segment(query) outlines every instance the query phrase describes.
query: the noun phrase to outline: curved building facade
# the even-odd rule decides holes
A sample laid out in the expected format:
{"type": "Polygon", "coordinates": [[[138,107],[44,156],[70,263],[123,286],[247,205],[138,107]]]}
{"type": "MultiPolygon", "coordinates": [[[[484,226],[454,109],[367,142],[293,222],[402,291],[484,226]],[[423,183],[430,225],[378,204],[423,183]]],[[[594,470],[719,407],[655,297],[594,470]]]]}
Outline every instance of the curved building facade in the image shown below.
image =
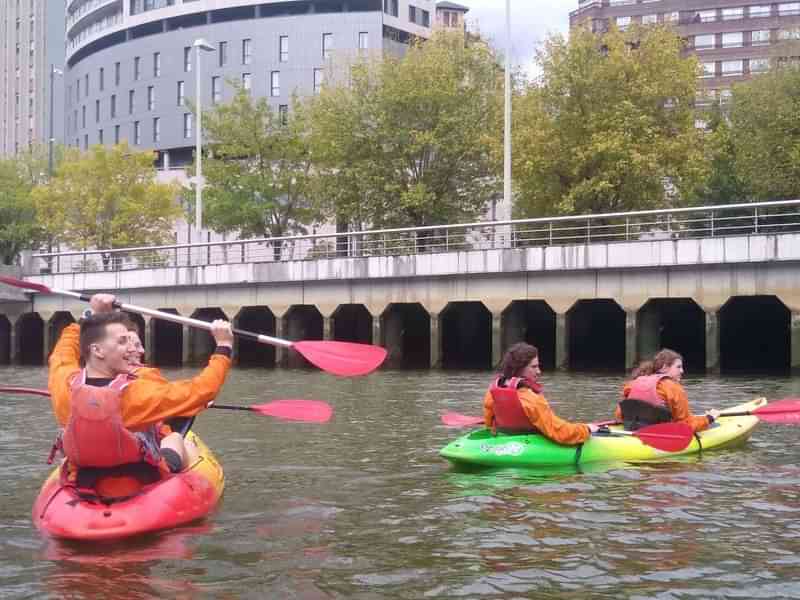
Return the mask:
{"type": "Polygon", "coordinates": [[[189,102],[194,102],[197,74],[195,39],[205,39],[215,51],[203,51],[199,72],[203,107],[231,100],[234,93],[232,82],[240,82],[257,97],[267,97],[275,110],[288,110],[293,94],[301,96],[317,93],[330,67],[361,52],[402,52],[412,36],[429,37],[435,9],[433,0],[207,0],[66,0],[66,67],[65,80],[67,145],[84,149],[95,144],[112,144],[126,140],[132,147],[158,150],[160,167],[177,166],[191,162],[195,131],[189,102]]]}

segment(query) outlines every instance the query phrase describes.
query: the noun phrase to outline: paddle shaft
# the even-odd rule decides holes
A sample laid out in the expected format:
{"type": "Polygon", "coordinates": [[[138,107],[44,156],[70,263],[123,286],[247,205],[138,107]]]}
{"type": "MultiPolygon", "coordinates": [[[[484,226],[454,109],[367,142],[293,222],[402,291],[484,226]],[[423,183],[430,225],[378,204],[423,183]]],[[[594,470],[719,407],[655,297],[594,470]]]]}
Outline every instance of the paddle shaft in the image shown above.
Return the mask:
{"type": "MultiPolygon", "coordinates": [[[[113,306],[126,311],[146,315],[160,319],[204,329],[210,331],[212,326],[210,322],[201,320],[130,304],[116,301],[113,306]]],[[[276,346],[286,347],[288,348],[293,346],[293,342],[236,328],[232,328],[232,334],[261,343],[276,346]]],[[[77,292],[70,291],[51,288],[50,292],[76,298],[86,302],[91,301],[91,296],[77,292]]]]}

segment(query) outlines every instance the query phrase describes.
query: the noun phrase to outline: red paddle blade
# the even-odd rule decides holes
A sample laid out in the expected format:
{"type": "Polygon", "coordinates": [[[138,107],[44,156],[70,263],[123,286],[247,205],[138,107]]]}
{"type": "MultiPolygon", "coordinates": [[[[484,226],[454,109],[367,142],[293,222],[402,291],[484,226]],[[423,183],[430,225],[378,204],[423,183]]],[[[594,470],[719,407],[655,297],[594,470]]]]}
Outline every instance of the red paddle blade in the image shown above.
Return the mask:
{"type": "Polygon", "coordinates": [[[450,427],[462,427],[480,425],[484,424],[484,418],[481,416],[470,416],[452,412],[449,412],[441,415],[441,420],[444,425],[450,427]]]}
{"type": "Polygon", "coordinates": [[[50,288],[42,284],[30,282],[7,276],[0,276],[0,282],[16,287],[38,291],[44,293],[49,293],[51,292],[50,288]]]}
{"type": "Polygon", "coordinates": [[[634,436],[640,439],[643,443],[656,449],[668,452],[677,452],[685,449],[691,443],[693,436],[693,431],[691,427],[684,423],[664,423],[645,427],[634,432],[634,436]]]}
{"type": "Polygon", "coordinates": [[[770,403],[753,411],[752,414],[757,416],[761,420],[769,423],[800,424],[800,399],[789,398],[770,403]]]}
{"type": "Polygon", "coordinates": [[[368,374],[378,368],[386,358],[387,352],[384,348],[374,345],[335,341],[299,341],[293,343],[292,347],[314,365],[327,372],[341,376],[356,376],[368,374]]]}
{"type": "Polygon", "coordinates": [[[249,406],[250,409],[261,414],[281,419],[288,420],[312,422],[325,422],[329,421],[332,415],[333,411],[331,406],[325,402],[312,400],[303,400],[279,400],[264,404],[249,406]]]}

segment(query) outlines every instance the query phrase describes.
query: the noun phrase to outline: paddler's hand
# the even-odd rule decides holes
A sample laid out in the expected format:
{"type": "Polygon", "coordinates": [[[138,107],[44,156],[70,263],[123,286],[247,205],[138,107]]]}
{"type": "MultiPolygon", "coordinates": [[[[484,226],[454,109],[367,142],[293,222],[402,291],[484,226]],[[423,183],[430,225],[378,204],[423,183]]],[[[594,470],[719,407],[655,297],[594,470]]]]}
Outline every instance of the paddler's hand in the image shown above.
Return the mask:
{"type": "Polygon", "coordinates": [[[114,302],[116,301],[116,297],[112,294],[103,293],[99,293],[92,296],[90,300],[90,305],[92,312],[96,314],[103,313],[108,313],[114,311],[114,302]]]}
{"type": "Polygon", "coordinates": [[[233,335],[230,323],[224,320],[218,319],[212,322],[210,332],[215,341],[217,346],[221,346],[231,348],[233,347],[233,335]]]}
{"type": "Polygon", "coordinates": [[[715,421],[719,417],[721,413],[720,411],[715,409],[711,409],[711,410],[706,411],[705,415],[708,417],[711,417],[711,422],[715,421]]]}
{"type": "Polygon", "coordinates": [[[598,425],[591,423],[587,424],[587,425],[590,431],[590,433],[594,433],[598,432],[600,428],[598,425]]]}

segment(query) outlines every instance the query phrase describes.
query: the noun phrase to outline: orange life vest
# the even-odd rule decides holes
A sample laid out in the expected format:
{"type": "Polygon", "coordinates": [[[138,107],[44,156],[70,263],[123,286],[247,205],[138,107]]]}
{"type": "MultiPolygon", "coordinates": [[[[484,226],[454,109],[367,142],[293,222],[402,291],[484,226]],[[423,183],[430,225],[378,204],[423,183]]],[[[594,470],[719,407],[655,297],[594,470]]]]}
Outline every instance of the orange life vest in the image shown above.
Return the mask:
{"type": "Polygon", "coordinates": [[[512,433],[521,432],[529,432],[534,433],[538,431],[531,423],[522,406],[517,389],[520,384],[527,381],[517,377],[505,380],[501,386],[502,378],[496,379],[490,388],[490,392],[493,399],[494,422],[492,427],[502,432],[512,433]]]}
{"type": "Polygon", "coordinates": [[[124,426],[120,407],[122,392],[133,379],[128,375],[119,375],[106,388],[86,385],[86,372],[84,368],[71,380],[70,417],[57,444],[63,451],[69,463],[76,468],[90,467],[107,468],[133,463],[144,462],[156,467],[162,463],[158,443],[158,430],[154,426],[140,432],[132,432],[124,426]]]}

